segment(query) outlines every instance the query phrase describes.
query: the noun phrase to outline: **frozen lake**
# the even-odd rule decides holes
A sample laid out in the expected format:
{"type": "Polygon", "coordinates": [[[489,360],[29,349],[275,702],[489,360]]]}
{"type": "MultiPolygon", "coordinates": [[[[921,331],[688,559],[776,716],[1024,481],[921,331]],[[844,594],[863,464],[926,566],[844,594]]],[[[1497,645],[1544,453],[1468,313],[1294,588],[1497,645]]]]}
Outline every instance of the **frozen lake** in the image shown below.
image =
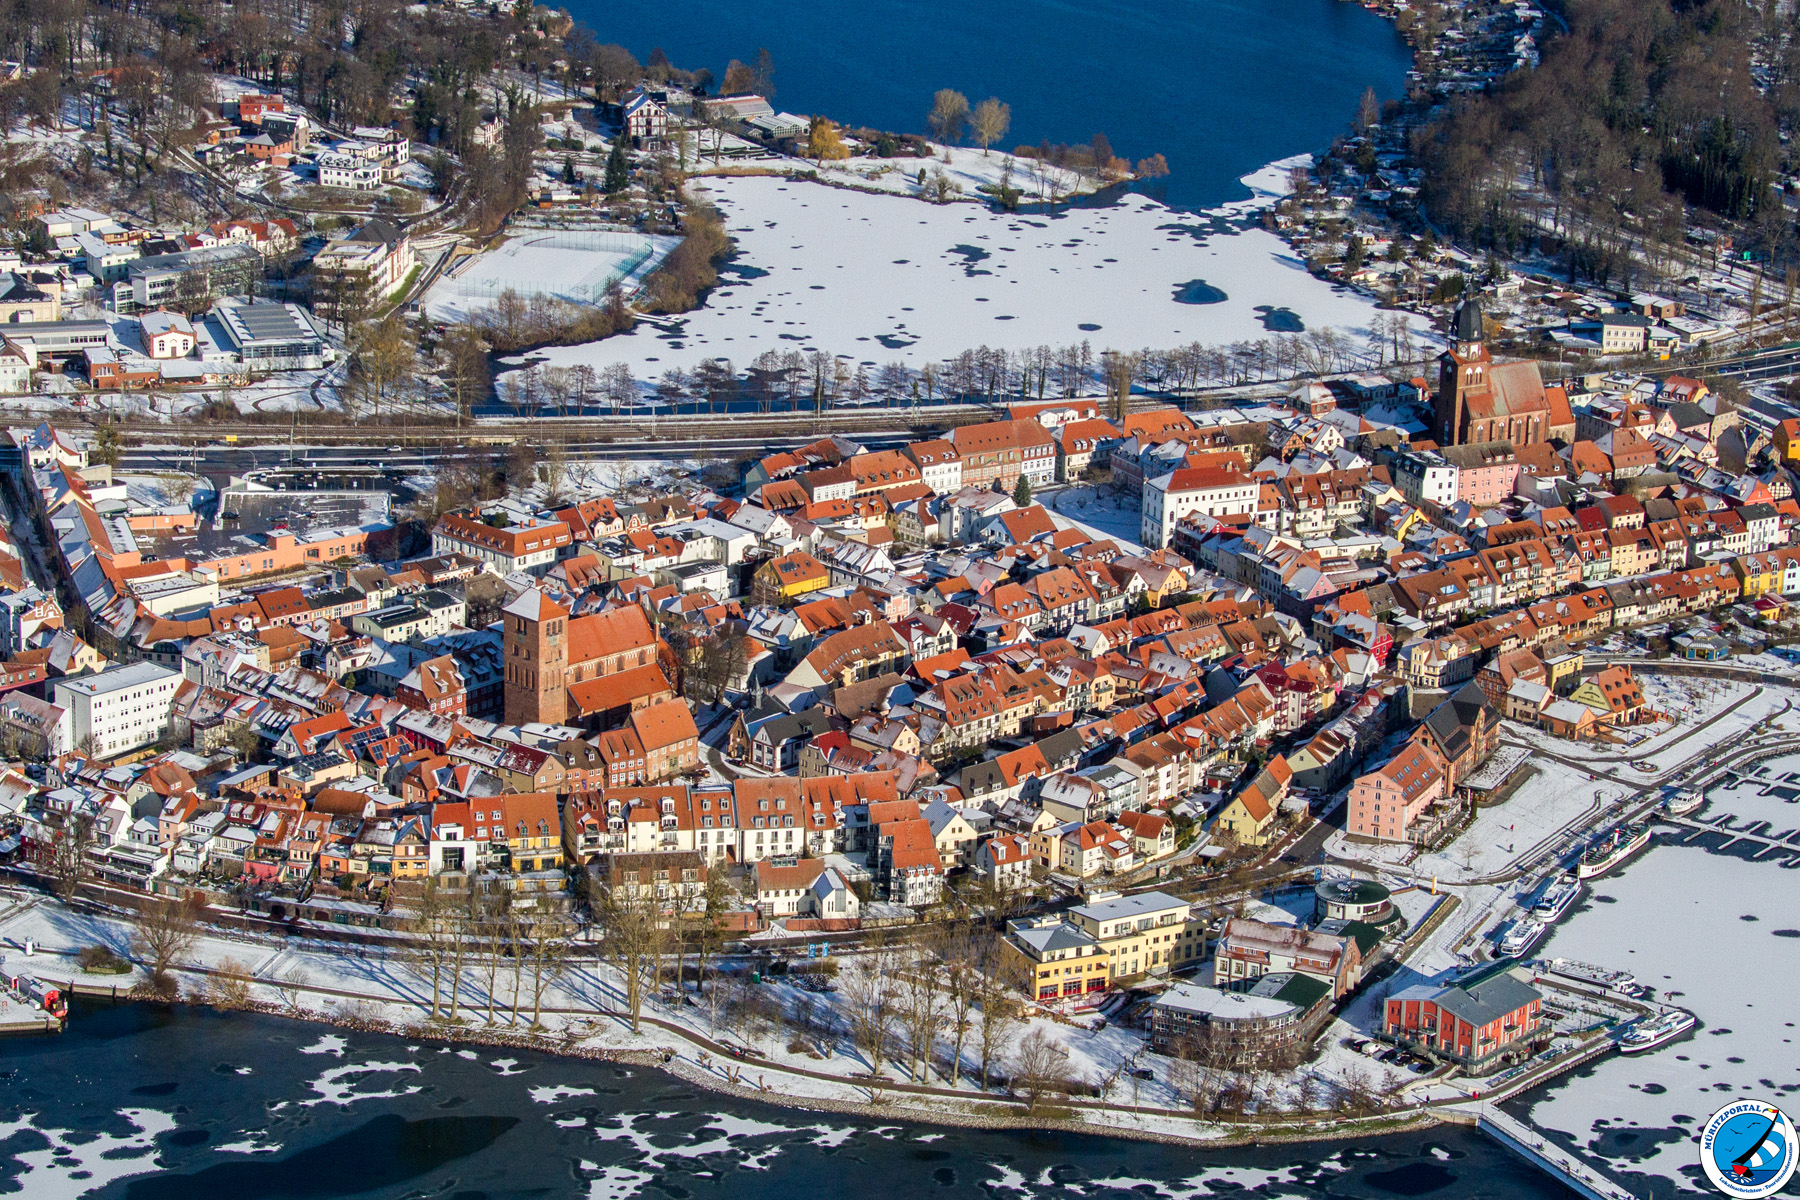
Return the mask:
{"type": "Polygon", "coordinates": [[[1800,1085],[1800,1006],[1794,1002],[1793,981],[1800,976],[1800,907],[1795,874],[1770,863],[1750,863],[1696,847],[1657,846],[1614,876],[1595,881],[1582,907],[1535,952],[1541,956],[1559,955],[1631,971],[1643,983],[1698,1015],[1700,1027],[1688,1037],[1642,1055],[1609,1057],[1538,1094],[1523,1106],[1533,1122],[1605,1166],[1642,1197],[1711,1192],[1699,1169],[1695,1139],[1706,1118],[1734,1097],[1759,1097],[1790,1109],[1800,1085]]]}
{"type": "Polygon", "coordinates": [[[1548,1200],[1561,1192],[1551,1181],[1473,1130],[1451,1127],[1381,1139],[1213,1150],[1065,1133],[927,1127],[890,1117],[795,1111],[703,1092],[659,1072],[513,1050],[448,1047],[251,1015],[78,1003],[68,1034],[0,1040],[0,1193],[36,1200],[180,1200],[216,1196],[261,1200],[328,1200],[339,1196],[578,1200],[786,1200],[798,1196],[969,1200],[1194,1200],[1219,1194],[1258,1198],[1455,1196],[1507,1200],[1548,1200]]]}
{"type": "Polygon", "coordinates": [[[680,316],[643,321],[631,333],[580,346],[549,348],[534,356],[553,366],[628,364],[640,380],[652,380],[674,366],[689,370],[702,358],[727,357],[740,371],[764,351],[822,351],[874,367],[895,361],[918,367],[982,346],[1015,350],[1089,342],[1094,352],[1251,342],[1300,331],[1334,330],[1361,351],[1378,311],[1366,297],[1314,278],[1278,237],[1254,226],[1254,213],[1284,186],[1285,171],[1273,167],[1249,178],[1259,196],[1205,216],[1174,211],[1144,196],[1127,194],[1111,205],[1062,209],[1054,214],[1008,214],[972,204],[941,205],[770,177],[714,178],[702,183],[725,215],[739,251],[703,308],[680,316]]]}

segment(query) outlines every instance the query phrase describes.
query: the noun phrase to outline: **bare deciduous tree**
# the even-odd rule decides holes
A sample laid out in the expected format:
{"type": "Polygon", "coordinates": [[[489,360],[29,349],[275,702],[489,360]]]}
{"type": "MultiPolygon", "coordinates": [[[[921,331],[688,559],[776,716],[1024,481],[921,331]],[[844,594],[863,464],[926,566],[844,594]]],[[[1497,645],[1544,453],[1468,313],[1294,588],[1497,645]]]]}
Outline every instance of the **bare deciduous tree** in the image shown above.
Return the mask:
{"type": "Polygon", "coordinates": [[[1035,1029],[1021,1041],[1013,1057],[1012,1090],[1024,1096],[1029,1110],[1035,1110],[1044,1095],[1067,1085],[1069,1054],[1065,1047],[1041,1029],[1035,1029]]]}
{"type": "Polygon", "coordinates": [[[899,980],[899,1004],[901,1021],[905,1028],[910,1052],[909,1072],[915,1082],[925,1083],[937,1035],[943,1023],[942,1001],[943,991],[943,975],[936,955],[927,950],[915,953],[899,980]]]}
{"type": "Polygon", "coordinates": [[[438,876],[428,876],[423,882],[416,914],[406,925],[413,936],[408,946],[407,957],[414,970],[430,983],[431,999],[427,1016],[429,1020],[439,1020],[443,1013],[443,986],[461,939],[459,913],[453,899],[445,894],[438,876]]]}
{"type": "Polygon", "coordinates": [[[249,1006],[252,977],[250,968],[236,959],[229,958],[222,961],[208,978],[205,993],[206,1002],[213,1007],[225,1010],[241,1010],[249,1006]]]}
{"type": "Polygon", "coordinates": [[[982,1012],[981,1020],[976,1030],[982,1089],[988,1088],[993,1065],[1004,1055],[1022,1020],[1019,1006],[1013,995],[1015,974],[1008,953],[997,934],[988,932],[975,940],[970,958],[974,971],[975,1002],[982,1012]]]}
{"type": "Polygon", "coordinates": [[[646,993],[654,984],[671,933],[652,891],[648,888],[600,886],[596,890],[594,905],[595,918],[601,933],[600,953],[621,977],[627,1013],[634,1033],[640,1030],[642,1004],[646,993]]]}
{"type": "Polygon", "coordinates": [[[87,877],[89,869],[87,852],[93,841],[93,820],[86,813],[71,813],[65,817],[61,828],[57,831],[52,847],[50,869],[54,891],[59,898],[66,900],[74,896],[87,877]]]}
{"type": "Polygon", "coordinates": [[[851,1039],[868,1064],[872,1074],[879,1074],[886,1057],[891,1035],[890,1026],[896,1003],[893,975],[897,957],[891,947],[879,946],[856,959],[844,974],[844,994],[847,1002],[851,1039]]]}
{"type": "Polygon", "coordinates": [[[966,96],[957,90],[945,88],[935,92],[933,106],[927,118],[928,127],[934,139],[943,143],[952,143],[960,140],[970,119],[970,107],[966,96]]]}
{"type": "Polygon", "coordinates": [[[132,951],[147,971],[147,987],[152,994],[162,998],[172,998],[179,988],[171,972],[179,959],[190,951],[198,937],[200,905],[189,899],[158,898],[149,902],[136,916],[133,922],[131,941],[132,951]]]}

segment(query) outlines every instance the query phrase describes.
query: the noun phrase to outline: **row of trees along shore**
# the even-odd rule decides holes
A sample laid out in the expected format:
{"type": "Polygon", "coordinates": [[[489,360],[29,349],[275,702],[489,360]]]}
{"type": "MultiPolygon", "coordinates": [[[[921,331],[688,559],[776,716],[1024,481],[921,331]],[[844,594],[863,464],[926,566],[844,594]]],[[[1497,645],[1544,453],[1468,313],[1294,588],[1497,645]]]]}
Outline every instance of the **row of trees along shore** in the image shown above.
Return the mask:
{"type": "MultiPolygon", "coordinates": [[[[1098,1076],[1078,1070],[1062,1041],[1030,1021],[1017,962],[995,930],[964,920],[943,921],[906,940],[873,933],[857,953],[841,958],[720,965],[725,939],[719,919],[734,899],[723,874],[712,874],[690,919],[671,921],[650,887],[586,885],[590,927],[516,903],[508,889],[478,878],[450,887],[435,878],[408,887],[409,943],[391,958],[416,981],[417,1035],[454,1035],[458,1029],[513,1029],[574,1043],[614,1019],[641,1034],[647,1014],[683,991],[698,998],[700,1028],[716,1041],[822,1061],[850,1053],[865,1069],[850,1076],[879,1104],[894,1083],[1006,1089],[1031,1111],[1052,1110],[1061,1097],[1104,1097],[1137,1105],[1143,1096],[1131,1061],[1098,1076]],[[751,974],[757,965],[775,973],[759,983],[751,974]]],[[[1200,1029],[1177,1043],[1168,1082],[1195,1113],[1228,1120],[1258,1113],[1365,1115],[1393,1105],[1395,1092],[1354,1067],[1333,1083],[1315,1076],[1290,1078],[1302,1055],[1226,1033],[1200,1029]]],[[[273,988],[282,1011],[303,1012],[321,1004],[313,981],[296,968],[265,980],[236,958],[224,959],[184,993],[181,978],[206,932],[206,909],[192,899],[152,898],[131,918],[127,949],[143,973],[140,998],[166,1003],[187,999],[227,1010],[267,1007],[256,987],[273,988]]],[[[132,964],[110,946],[94,945],[79,951],[78,966],[99,973],[128,972],[132,964]]],[[[376,1025],[381,1013],[370,1001],[331,997],[324,1001],[354,1024],[376,1025]]],[[[750,1084],[745,1061],[700,1057],[734,1084],[750,1084]]]]}

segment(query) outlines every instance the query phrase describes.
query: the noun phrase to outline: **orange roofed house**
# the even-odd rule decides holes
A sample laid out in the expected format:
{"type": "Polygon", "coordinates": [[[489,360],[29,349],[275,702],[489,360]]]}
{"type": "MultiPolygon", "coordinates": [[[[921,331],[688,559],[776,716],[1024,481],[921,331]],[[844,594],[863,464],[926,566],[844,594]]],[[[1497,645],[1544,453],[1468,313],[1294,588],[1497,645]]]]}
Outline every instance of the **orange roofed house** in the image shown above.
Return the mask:
{"type": "Polygon", "coordinates": [[[1057,445],[1048,430],[1036,420],[1022,419],[961,426],[951,432],[949,439],[961,461],[960,483],[964,486],[988,487],[996,483],[1010,491],[1022,474],[1035,488],[1051,484],[1055,479],[1057,445]]]}
{"type": "Polygon", "coordinates": [[[597,743],[599,756],[604,766],[605,784],[609,787],[635,786],[673,778],[695,768],[699,761],[699,734],[684,700],[670,700],[651,705],[632,714],[627,726],[600,734],[597,743]]]}
{"type": "Polygon", "coordinates": [[[460,554],[491,564],[500,575],[519,572],[540,577],[560,558],[571,552],[573,541],[568,525],[560,521],[541,522],[533,525],[497,527],[477,518],[451,513],[441,517],[432,532],[432,554],[437,555],[460,554]]]}
{"type": "Polygon", "coordinates": [[[829,586],[831,581],[830,571],[823,563],[803,550],[796,550],[767,561],[758,568],[752,578],[751,599],[757,605],[787,605],[808,594],[829,586]]]}

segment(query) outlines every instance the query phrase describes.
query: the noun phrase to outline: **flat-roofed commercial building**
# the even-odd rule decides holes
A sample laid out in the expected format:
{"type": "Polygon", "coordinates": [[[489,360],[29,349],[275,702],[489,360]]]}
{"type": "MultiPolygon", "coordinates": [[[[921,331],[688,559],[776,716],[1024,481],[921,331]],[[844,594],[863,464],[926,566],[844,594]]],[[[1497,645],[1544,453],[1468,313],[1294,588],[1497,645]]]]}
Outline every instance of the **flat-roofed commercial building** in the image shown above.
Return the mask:
{"type": "Polygon", "coordinates": [[[317,369],[335,356],[308,312],[298,305],[290,303],[260,302],[247,304],[221,303],[213,311],[233,347],[246,365],[265,370],[317,369]]]}

